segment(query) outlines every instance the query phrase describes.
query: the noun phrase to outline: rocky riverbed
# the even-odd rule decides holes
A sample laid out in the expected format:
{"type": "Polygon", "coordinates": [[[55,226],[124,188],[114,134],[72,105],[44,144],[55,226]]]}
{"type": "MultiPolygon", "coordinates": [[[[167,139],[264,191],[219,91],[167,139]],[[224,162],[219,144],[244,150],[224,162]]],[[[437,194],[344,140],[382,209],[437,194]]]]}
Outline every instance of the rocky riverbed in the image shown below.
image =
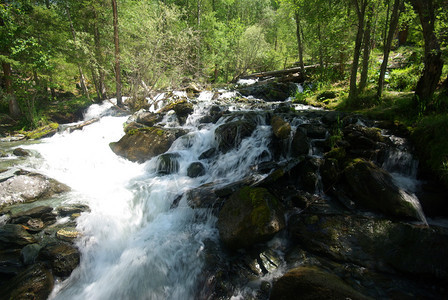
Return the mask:
{"type": "MultiPolygon", "coordinates": [[[[198,259],[203,262],[202,272],[197,276],[193,294],[195,299],[294,299],[338,298],[369,299],[445,298],[448,294],[446,287],[448,280],[448,229],[442,222],[448,216],[446,191],[435,183],[419,177],[418,162],[413,156],[406,128],[392,122],[369,120],[360,115],[314,109],[293,104],[283,96],[279,99],[246,97],[253,88],[244,88],[245,97],[236,92],[188,89],[184,92],[164,93],[148,101],[129,99],[126,103],[140,109],[128,117],[121,139],[110,141],[110,149],[120,157],[146,166],[147,170],[156,177],[183,176],[199,183],[192,187],[180,189],[178,194],[171,197],[170,209],[175,210],[185,202],[194,215],[197,223],[214,220],[218,238],[204,238],[198,259]],[[207,144],[198,139],[198,135],[211,135],[212,142],[207,144]],[[232,165],[245,166],[237,170],[232,165]]],[[[80,213],[89,214],[89,207],[81,205],[39,205],[39,201],[68,193],[68,187],[42,175],[20,169],[8,168],[1,179],[2,226],[0,230],[1,279],[6,298],[29,297],[44,299],[50,294],[55,278],[64,281],[83,258],[74,243],[84,233],[76,231],[76,219],[80,213]],[[16,204],[31,201],[33,206],[14,210],[16,204]]],[[[113,107],[106,113],[113,114],[113,107]]]]}

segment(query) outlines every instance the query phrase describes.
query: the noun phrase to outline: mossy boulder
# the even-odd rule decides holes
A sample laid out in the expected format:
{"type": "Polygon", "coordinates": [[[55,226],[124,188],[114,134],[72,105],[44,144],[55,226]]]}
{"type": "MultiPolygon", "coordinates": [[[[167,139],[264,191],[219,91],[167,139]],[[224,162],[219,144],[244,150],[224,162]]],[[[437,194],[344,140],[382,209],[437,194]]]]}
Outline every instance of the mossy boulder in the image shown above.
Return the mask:
{"type": "Polygon", "coordinates": [[[145,128],[130,130],[117,142],[111,143],[110,147],[114,153],[131,161],[142,163],[150,159],[167,151],[175,140],[186,133],[184,130],[176,129],[170,129],[158,127],[145,127],[145,128]]]}
{"type": "Polygon", "coordinates": [[[279,116],[276,115],[272,117],[271,122],[272,129],[275,137],[279,139],[286,139],[290,137],[291,129],[291,127],[289,123],[279,116]]]}
{"type": "Polygon", "coordinates": [[[240,146],[242,140],[247,137],[251,136],[253,132],[256,128],[256,124],[252,122],[245,120],[238,120],[226,123],[220,126],[215,130],[215,134],[218,144],[218,149],[224,153],[229,151],[240,146]]]}
{"type": "Polygon", "coordinates": [[[278,200],[264,188],[254,188],[246,186],[233,193],[223,206],[219,213],[217,226],[221,240],[228,248],[232,249],[247,248],[259,243],[267,241],[273,237],[273,235],[281,230],[285,227],[285,221],[282,207],[278,200]]]}
{"type": "Polygon", "coordinates": [[[355,159],[350,162],[343,172],[345,184],[350,195],[354,202],[364,208],[374,211],[382,213],[389,216],[409,219],[420,220],[419,210],[411,200],[408,194],[395,185],[392,177],[389,173],[370,162],[362,159],[355,159]]]}
{"type": "Polygon", "coordinates": [[[366,299],[370,299],[354,289],[346,283],[339,277],[316,267],[302,266],[297,268],[290,270],[276,281],[273,286],[270,297],[271,300],[290,299],[366,299]]]}

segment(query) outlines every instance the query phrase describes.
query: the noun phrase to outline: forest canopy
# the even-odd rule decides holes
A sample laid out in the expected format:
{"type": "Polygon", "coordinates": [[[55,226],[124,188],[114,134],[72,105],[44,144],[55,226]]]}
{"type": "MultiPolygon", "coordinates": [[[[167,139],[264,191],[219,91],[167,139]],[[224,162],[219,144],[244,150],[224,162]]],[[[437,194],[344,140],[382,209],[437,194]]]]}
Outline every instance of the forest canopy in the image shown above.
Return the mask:
{"type": "Polygon", "coordinates": [[[116,95],[119,80],[120,94],[132,96],[147,96],[152,90],[180,87],[191,81],[207,84],[231,83],[245,74],[316,64],[320,66],[319,81],[346,81],[348,86],[348,103],[356,104],[366,88],[376,89],[376,99],[380,100],[385,87],[396,90],[415,90],[415,106],[425,108],[434,104],[433,95],[436,90],[448,89],[447,71],[448,15],[448,1],[440,0],[179,0],[152,1],[146,0],[2,0],[0,6],[0,60],[2,64],[1,91],[1,110],[16,118],[23,115],[31,126],[37,126],[41,120],[39,109],[41,103],[71,94],[94,100],[102,100],[116,95]],[[394,72],[388,66],[389,52],[404,46],[410,57],[394,72]],[[114,32],[113,3],[118,11],[116,27],[114,32]]]}

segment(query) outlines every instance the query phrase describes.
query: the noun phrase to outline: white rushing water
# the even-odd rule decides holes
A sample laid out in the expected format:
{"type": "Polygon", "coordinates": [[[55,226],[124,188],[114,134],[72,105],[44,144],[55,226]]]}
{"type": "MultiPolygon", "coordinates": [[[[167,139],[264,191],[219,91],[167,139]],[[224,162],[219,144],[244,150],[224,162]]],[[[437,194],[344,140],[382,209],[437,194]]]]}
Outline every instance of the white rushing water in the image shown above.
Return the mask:
{"type": "MultiPolygon", "coordinates": [[[[58,283],[49,299],[194,299],[202,269],[204,243],[206,239],[216,240],[218,236],[214,216],[206,209],[191,209],[183,197],[177,208],[169,209],[173,201],[187,190],[218,179],[224,182],[237,180],[247,175],[252,165],[267,151],[267,139],[271,131],[264,125],[259,126],[252,137],[244,140],[239,148],[222,155],[208,165],[204,162],[207,171],[205,175],[197,178],[191,178],[186,175],[187,166],[192,162],[197,161],[200,154],[216,145],[214,130],[220,123],[197,128],[199,118],[206,106],[197,105],[196,111],[190,116],[185,127],[191,132],[176,141],[168,152],[178,153],[179,173],[162,176],[157,174],[157,157],[142,164],[133,163],[117,156],[109,149],[109,143],[117,141],[124,135],[123,124],[127,118],[110,116],[109,111],[113,105],[106,100],[103,105],[93,105],[85,115],[85,120],[101,117],[99,121],[78,131],[61,133],[28,147],[38,153],[31,165],[41,172],[70,186],[73,190],[66,201],[70,203],[82,203],[90,206],[91,212],[82,214],[78,221],[78,230],[83,234],[77,243],[82,254],[80,265],[67,280],[58,283]]],[[[201,95],[199,101],[211,101],[212,94],[201,95]]]]}

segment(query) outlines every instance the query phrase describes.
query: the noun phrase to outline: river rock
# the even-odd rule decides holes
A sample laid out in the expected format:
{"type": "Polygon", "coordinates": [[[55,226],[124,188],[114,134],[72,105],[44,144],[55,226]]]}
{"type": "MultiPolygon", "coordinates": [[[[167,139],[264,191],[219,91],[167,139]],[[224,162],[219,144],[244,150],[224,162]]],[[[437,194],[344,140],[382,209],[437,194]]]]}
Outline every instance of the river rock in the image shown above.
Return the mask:
{"type": "Polygon", "coordinates": [[[206,171],[204,165],[200,162],[194,162],[190,164],[187,169],[187,176],[194,178],[199,177],[205,175],[206,171]]]}
{"type": "Polygon", "coordinates": [[[164,117],[160,114],[158,114],[146,111],[140,111],[135,114],[136,122],[145,126],[149,127],[153,126],[157,123],[161,121],[163,118],[164,117]]]}
{"type": "Polygon", "coordinates": [[[17,175],[3,182],[0,182],[0,205],[11,204],[18,202],[32,202],[43,198],[47,198],[70,190],[70,188],[64,184],[40,174],[25,172],[16,173],[17,175]]]}
{"type": "Polygon", "coordinates": [[[302,155],[306,155],[309,153],[310,147],[310,141],[307,136],[306,131],[302,128],[298,127],[296,131],[293,138],[291,146],[291,154],[294,158],[295,157],[302,155]]]}
{"type": "Polygon", "coordinates": [[[2,292],[1,299],[30,299],[43,300],[47,299],[53,288],[53,284],[54,280],[52,275],[41,262],[30,266],[29,268],[16,276],[11,280],[3,284],[0,288],[2,292]]]}
{"type": "Polygon", "coordinates": [[[58,230],[56,233],[56,238],[62,241],[71,242],[72,242],[77,238],[80,236],[80,232],[73,228],[65,228],[58,230]]]}
{"type": "Polygon", "coordinates": [[[217,225],[221,241],[230,249],[248,248],[255,244],[269,240],[273,235],[281,230],[285,227],[285,221],[281,205],[277,199],[264,188],[253,188],[246,186],[235,192],[230,197],[224,204],[219,213],[217,225]]]}
{"type": "Polygon", "coordinates": [[[383,219],[379,219],[343,214],[321,214],[307,213],[300,215],[293,215],[288,222],[288,230],[293,238],[305,249],[340,262],[344,261],[354,263],[367,268],[379,270],[383,272],[393,273],[399,271],[405,274],[412,274],[417,277],[444,281],[448,281],[448,258],[444,252],[448,244],[448,233],[445,229],[434,227],[425,227],[383,219]]]}
{"type": "Polygon", "coordinates": [[[0,249],[14,249],[21,248],[26,245],[36,242],[35,238],[27,232],[24,226],[17,224],[6,224],[0,228],[0,249]]]}
{"type": "Polygon", "coordinates": [[[178,160],[181,156],[177,153],[167,153],[160,155],[157,159],[157,163],[156,172],[160,175],[166,175],[176,173],[179,171],[179,164],[178,160]]]}
{"type": "Polygon", "coordinates": [[[13,150],[13,154],[16,156],[21,157],[26,157],[31,155],[30,151],[24,149],[19,147],[20,148],[16,148],[13,150]]]}
{"type": "Polygon", "coordinates": [[[11,218],[10,222],[16,224],[26,224],[30,218],[41,218],[42,216],[52,212],[53,208],[49,206],[38,206],[24,211],[22,211],[12,215],[11,218]]]}
{"type": "Polygon", "coordinates": [[[114,153],[131,161],[142,163],[150,159],[167,151],[175,140],[186,133],[184,130],[176,129],[171,129],[156,127],[146,127],[144,128],[130,131],[117,142],[110,144],[110,147],[114,153]]]}
{"type": "Polygon", "coordinates": [[[276,101],[284,101],[291,96],[297,91],[297,85],[293,83],[283,82],[271,82],[269,83],[264,83],[256,84],[240,88],[239,91],[243,96],[252,96],[259,99],[262,99],[269,102],[276,101]]]}
{"type": "Polygon", "coordinates": [[[239,120],[235,121],[229,122],[218,127],[215,132],[215,135],[218,142],[218,149],[224,153],[225,153],[235,148],[238,148],[244,138],[251,136],[253,132],[256,128],[256,124],[252,122],[245,120],[239,120]]]}
{"type": "Polygon", "coordinates": [[[353,201],[363,207],[373,211],[381,212],[389,216],[398,217],[408,219],[421,220],[420,213],[417,206],[410,201],[410,196],[400,189],[394,184],[392,176],[387,172],[370,162],[360,159],[355,159],[345,169],[343,173],[346,185],[353,201]]]}
{"type": "Polygon", "coordinates": [[[53,271],[54,275],[62,277],[66,277],[70,275],[73,270],[79,265],[80,259],[80,254],[77,248],[71,245],[61,242],[59,243],[54,243],[46,245],[39,253],[38,258],[39,261],[49,262],[50,266],[53,271]]]}
{"type": "Polygon", "coordinates": [[[24,270],[24,267],[20,258],[21,253],[20,249],[5,249],[0,251],[0,286],[2,281],[7,280],[13,277],[24,270]]]}
{"type": "Polygon", "coordinates": [[[306,300],[311,299],[371,299],[363,295],[354,289],[337,276],[315,267],[302,266],[297,268],[290,270],[275,282],[272,289],[271,294],[269,299],[273,300],[288,299],[302,299],[306,300]]]}
{"type": "Polygon", "coordinates": [[[171,110],[174,110],[178,119],[179,123],[179,124],[184,125],[187,118],[193,111],[193,104],[187,101],[189,100],[185,99],[181,99],[179,100],[171,103],[166,106],[160,110],[160,113],[165,113],[171,110]]]}
{"type": "Polygon", "coordinates": [[[305,129],[308,137],[314,139],[325,139],[327,133],[327,129],[324,126],[315,124],[303,124],[298,127],[305,129]]]}
{"type": "Polygon", "coordinates": [[[90,210],[89,206],[81,204],[73,204],[75,205],[61,206],[56,208],[58,215],[62,217],[71,216],[74,214],[79,214],[83,212],[90,211],[90,210]]]}
{"type": "Polygon", "coordinates": [[[35,243],[36,244],[29,244],[24,247],[20,252],[20,257],[22,261],[25,265],[30,265],[34,263],[38,255],[41,248],[42,248],[39,244],[35,243]]]}
{"type": "Polygon", "coordinates": [[[288,139],[290,136],[291,131],[291,127],[289,123],[279,116],[276,115],[272,117],[271,121],[271,125],[273,130],[274,136],[278,138],[279,139],[288,139]]]}

